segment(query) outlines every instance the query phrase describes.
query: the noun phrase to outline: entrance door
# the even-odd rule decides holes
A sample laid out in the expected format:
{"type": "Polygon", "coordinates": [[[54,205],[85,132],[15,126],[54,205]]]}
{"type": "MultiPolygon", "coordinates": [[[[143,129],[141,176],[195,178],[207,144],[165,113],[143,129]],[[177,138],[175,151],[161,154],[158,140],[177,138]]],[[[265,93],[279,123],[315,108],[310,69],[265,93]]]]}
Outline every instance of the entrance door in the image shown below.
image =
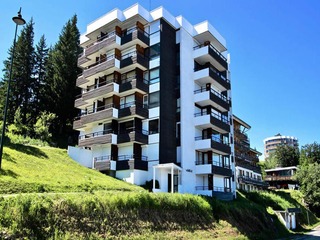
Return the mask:
{"type": "MultiPolygon", "coordinates": [[[[178,175],[174,174],[173,177],[173,192],[178,192],[178,175]]],[[[168,192],[171,192],[172,188],[171,189],[172,185],[172,177],[171,179],[172,175],[170,174],[168,174],[168,192]]]]}

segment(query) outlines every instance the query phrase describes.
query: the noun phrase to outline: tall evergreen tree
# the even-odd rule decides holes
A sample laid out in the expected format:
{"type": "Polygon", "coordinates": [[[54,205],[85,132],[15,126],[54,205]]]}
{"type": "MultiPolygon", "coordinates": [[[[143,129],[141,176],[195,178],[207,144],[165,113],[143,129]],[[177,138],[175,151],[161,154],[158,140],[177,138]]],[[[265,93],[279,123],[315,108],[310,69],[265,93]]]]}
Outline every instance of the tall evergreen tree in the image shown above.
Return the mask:
{"type": "Polygon", "coordinates": [[[46,81],[46,89],[48,90],[47,95],[51,100],[48,107],[50,111],[56,114],[58,122],[56,124],[56,131],[60,134],[65,134],[71,129],[73,119],[77,113],[74,107],[74,100],[78,90],[75,88],[77,76],[80,70],[77,66],[77,59],[80,52],[79,41],[80,34],[76,25],[77,23],[77,17],[75,14],[65,25],[62,30],[57,43],[49,53],[48,60],[48,65],[46,81]]]}
{"type": "Polygon", "coordinates": [[[33,91],[33,105],[34,113],[37,117],[41,111],[45,111],[46,109],[45,105],[44,105],[46,97],[45,92],[45,80],[47,67],[48,57],[49,48],[47,47],[46,40],[44,35],[42,35],[35,49],[35,56],[34,73],[35,83],[33,91]]]}
{"type": "MultiPolygon", "coordinates": [[[[33,71],[34,63],[34,49],[33,45],[34,37],[34,23],[32,19],[24,26],[21,32],[16,44],[14,61],[12,71],[12,77],[9,106],[8,111],[8,123],[12,123],[14,119],[15,112],[20,106],[21,119],[22,123],[28,125],[30,119],[28,119],[28,113],[30,113],[30,102],[32,98],[32,89],[34,85],[33,71]]],[[[9,77],[10,65],[12,53],[12,46],[9,51],[9,57],[4,63],[5,67],[4,72],[4,77],[3,82],[1,87],[4,89],[7,89],[7,84],[9,77]]],[[[5,94],[1,100],[2,106],[4,106],[5,94]]]]}

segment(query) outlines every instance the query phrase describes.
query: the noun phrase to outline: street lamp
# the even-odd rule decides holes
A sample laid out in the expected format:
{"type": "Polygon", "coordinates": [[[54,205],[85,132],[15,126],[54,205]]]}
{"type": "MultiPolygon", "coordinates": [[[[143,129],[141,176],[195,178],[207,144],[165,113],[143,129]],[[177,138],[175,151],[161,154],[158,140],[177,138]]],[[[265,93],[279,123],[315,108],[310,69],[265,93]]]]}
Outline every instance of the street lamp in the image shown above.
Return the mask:
{"type": "Polygon", "coordinates": [[[3,148],[5,133],[6,120],[7,116],[7,111],[9,100],[10,87],[10,83],[12,79],[12,72],[14,55],[15,51],[16,39],[18,25],[23,25],[27,22],[22,18],[21,11],[21,6],[20,9],[18,13],[18,16],[13,17],[12,19],[16,25],[12,52],[10,69],[9,76],[7,91],[5,106],[4,113],[3,122],[1,139],[0,146],[0,168],[1,170],[2,156],[3,152],[3,148]]]}

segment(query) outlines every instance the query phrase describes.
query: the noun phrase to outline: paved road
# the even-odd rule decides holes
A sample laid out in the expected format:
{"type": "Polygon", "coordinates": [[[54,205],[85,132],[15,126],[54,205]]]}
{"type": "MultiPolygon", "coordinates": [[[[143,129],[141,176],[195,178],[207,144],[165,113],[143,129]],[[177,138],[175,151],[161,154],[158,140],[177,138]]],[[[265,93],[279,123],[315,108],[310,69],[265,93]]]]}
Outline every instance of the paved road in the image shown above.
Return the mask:
{"type": "Polygon", "coordinates": [[[320,240],[320,226],[318,226],[318,227],[309,232],[302,236],[298,236],[292,239],[299,240],[320,240]]]}

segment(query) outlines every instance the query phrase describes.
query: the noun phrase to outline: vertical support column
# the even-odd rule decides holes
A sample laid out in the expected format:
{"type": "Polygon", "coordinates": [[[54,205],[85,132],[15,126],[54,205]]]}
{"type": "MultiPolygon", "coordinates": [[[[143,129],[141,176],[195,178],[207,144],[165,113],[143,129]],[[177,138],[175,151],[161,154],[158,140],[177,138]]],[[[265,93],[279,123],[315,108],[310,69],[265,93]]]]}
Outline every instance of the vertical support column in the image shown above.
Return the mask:
{"type": "Polygon", "coordinates": [[[171,193],[174,193],[174,168],[172,165],[171,170],[171,193]]]}
{"type": "Polygon", "coordinates": [[[155,173],[156,169],[154,165],[153,168],[153,192],[155,188],[155,178],[156,174],[155,173]]]}

